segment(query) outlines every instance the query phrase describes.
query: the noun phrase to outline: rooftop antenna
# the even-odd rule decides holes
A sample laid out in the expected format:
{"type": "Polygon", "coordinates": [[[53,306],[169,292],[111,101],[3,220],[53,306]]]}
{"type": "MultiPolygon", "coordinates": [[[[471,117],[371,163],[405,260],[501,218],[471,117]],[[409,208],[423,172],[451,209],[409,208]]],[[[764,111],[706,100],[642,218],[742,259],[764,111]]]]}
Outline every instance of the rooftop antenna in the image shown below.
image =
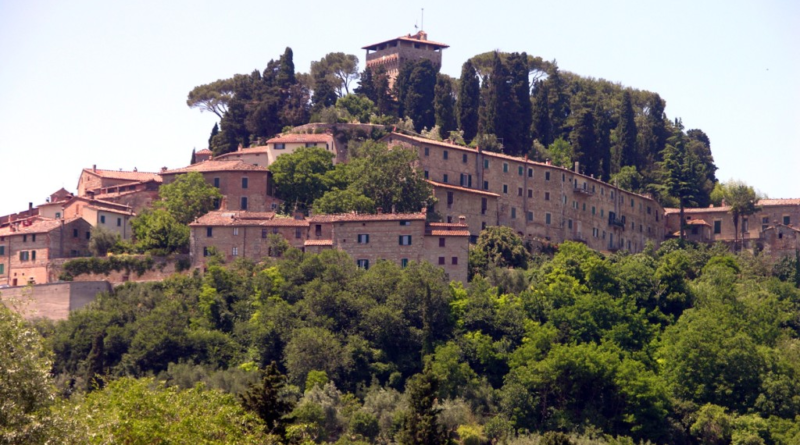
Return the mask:
{"type": "Polygon", "coordinates": [[[420,30],[424,30],[424,8],[421,8],[421,21],[420,30]]]}

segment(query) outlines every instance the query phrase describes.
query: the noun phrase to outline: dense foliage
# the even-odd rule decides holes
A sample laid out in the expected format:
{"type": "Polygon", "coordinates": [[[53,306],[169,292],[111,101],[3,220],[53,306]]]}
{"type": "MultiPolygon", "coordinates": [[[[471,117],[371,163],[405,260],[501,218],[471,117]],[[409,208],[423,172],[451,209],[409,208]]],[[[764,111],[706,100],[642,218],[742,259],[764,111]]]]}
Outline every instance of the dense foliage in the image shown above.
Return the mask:
{"type": "Polygon", "coordinates": [[[116,378],[155,375],[167,385],[190,389],[197,383],[243,395],[253,413],[272,426],[258,430],[290,443],[351,441],[417,443],[423,436],[434,443],[449,437],[464,443],[527,443],[541,433],[544,443],[572,443],[579,434],[583,443],[747,443],[790,444],[800,439],[800,355],[800,291],[796,258],[772,264],[767,258],[729,254],[724,248],[685,246],[674,240],[640,254],[604,257],[577,243],[564,243],[552,257],[520,253],[518,240],[499,232],[487,235],[478,249],[490,264],[466,286],[447,282],[441,270],[427,264],[411,264],[405,269],[384,261],[362,271],[343,253],[330,250],[316,256],[289,249],[282,259],[256,264],[240,261],[228,266],[211,265],[207,272],[154,283],[126,284],[55,325],[39,324],[54,355],[53,370],[62,393],[81,392],[93,375],[112,383],[116,378]]]}

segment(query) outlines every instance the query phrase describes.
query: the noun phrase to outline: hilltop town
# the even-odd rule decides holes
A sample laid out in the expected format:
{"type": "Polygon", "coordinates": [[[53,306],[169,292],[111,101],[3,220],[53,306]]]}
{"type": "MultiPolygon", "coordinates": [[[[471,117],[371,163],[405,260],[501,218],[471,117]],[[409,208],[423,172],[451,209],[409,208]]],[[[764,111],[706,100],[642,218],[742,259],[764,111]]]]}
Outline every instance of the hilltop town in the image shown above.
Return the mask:
{"type": "MultiPolygon", "coordinates": [[[[192,165],[152,172],[106,170],[93,166],[80,172],[75,194],[62,188],[36,206],[32,201],[27,210],[0,217],[0,284],[12,287],[61,282],[68,260],[88,256],[93,229],[103,228],[127,243],[135,239],[132,220],[159,200],[159,188],[193,171],[221,193],[213,210],[189,222],[188,269],[203,269],[209,257],[232,261],[240,257],[256,261],[274,255],[272,235],[280,235],[290,246],[311,254],[330,248],[347,252],[358,266],[366,269],[384,259],[405,267],[411,261],[426,261],[444,269],[450,279],[467,283],[470,245],[474,245],[485,228],[495,226],[509,227],[531,247],[576,241],[600,252],[641,252],[649,245],[656,247],[671,237],[702,243],[725,242],[735,250],[747,249],[776,257],[792,255],[800,248],[800,199],[764,199],[756,203],[756,211],[740,216],[725,204],[684,209],[666,208],[650,193],[629,191],[610,178],[611,166],[602,157],[588,158],[592,165],[580,165],[585,156],[573,156],[569,166],[549,160],[529,160],[529,154],[471,144],[412,128],[398,128],[397,124],[355,122],[313,123],[284,128],[280,133],[247,147],[240,141],[234,150],[220,148],[223,132],[212,132],[211,147],[192,154],[192,165]],[[317,214],[313,208],[301,209],[288,207],[270,169],[280,156],[295,155],[312,146],[329,152],[335,165],[350,161],[349,136],[355,132],[370,136],[394,150],[409,150],[415,154],[414,166],[433,191],[429,206],[401,214],[392,208],[377,208],[372,212],[317,214]]],[[[387,91],[403,82],[403,66],[422,62],[439,66],[446,44],[430,41],[424,32],[366,46],[366,68],[386,79],[387,91]]],[[[105,277],[116,283],[143,278],[127,272],[105,277]]],[[[103,278],[96,274],[78,280],[103,278]]],[[[150,274],[148,280],[166,275],[150,274]]]]}

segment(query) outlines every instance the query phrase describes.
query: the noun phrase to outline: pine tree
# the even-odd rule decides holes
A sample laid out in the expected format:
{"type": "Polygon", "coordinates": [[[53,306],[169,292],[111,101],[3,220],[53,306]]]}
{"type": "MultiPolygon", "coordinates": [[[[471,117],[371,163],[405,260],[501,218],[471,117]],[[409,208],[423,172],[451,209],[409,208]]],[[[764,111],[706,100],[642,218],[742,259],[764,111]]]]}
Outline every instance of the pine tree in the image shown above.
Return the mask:
{"type": "Polygon", "coordinates": [[[677,199],[679,203],[681,225],[680,230],[680,239],[684,240],[684,231],[683,224],[685,220],[684,209],[687,205],[693,205],[697,189],[697,165],[696,160],[686,148],[684,136],[682,132],[682,128],[678,128],[663,151],[662,171],[663,177],[662,186],[667,193],[677,199]]]}
{"type": "Polygon", "coordinates": [[[453,91],[451,79],[447,76],[442,74],[437,74],[436,79],[436,83],[434,93],[435,98],[434,100],[435,122],[439,129],[440,138],[444,139],[448,137],[451,131],[455,131],[457,127],[456,123],[455,108],[455,100],[453,96],[453,91]]]}
{"type": "Polygon", "coordinates": [[[463,64],[460,81],[457,108],[459,128],[464,132],[463,137],[467,143],[471,142],[478,133],[478,115],[480,96],[480,83],[474,67],[469,60],[463,64]]]}
{"type": "Polygon", "coordinates": [[[532,136],[540,142],[545,147],[550,146],[554,141],[553,130],[552,123],[550,119],[551,112],[549,108],[548,99],[548,84],[544,81],[540,80],[534,83],[532,102],[532,136]]]}
{"type": "Polygon", "coordinates": [[[259,416],[266,424],[269,432],[284,437],[285,431],[284,416],[292,411],[294,404],[280,395],[281,391],[285,385],[285,376],[280,373],[274,361],[262,373],[262,378],[261,382],[251,385],[247,391],[239,397],[243,407],[259,416]]]}

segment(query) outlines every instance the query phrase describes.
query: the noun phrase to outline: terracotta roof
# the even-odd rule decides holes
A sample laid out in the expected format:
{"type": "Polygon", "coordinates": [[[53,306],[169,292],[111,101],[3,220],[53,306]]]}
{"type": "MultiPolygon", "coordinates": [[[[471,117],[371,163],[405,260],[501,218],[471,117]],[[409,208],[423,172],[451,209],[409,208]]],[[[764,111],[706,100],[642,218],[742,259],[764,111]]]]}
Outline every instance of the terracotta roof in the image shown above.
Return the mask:
{"type": "Polygon", "coordinates": [[[209,161],[200,162],[186,167],[165,171],[160,174],[164,175],[186,173],[195,171],[200,172],[227,171],[251,171],[268,172],[266,168],[252,165],[238,160],[234,161],[229,161],[207,160],[209,161]]]}
{"type": "Polygon", "coordinates": [[[800,205],[800,199],[792,198],[790,199],[763,199],[758,202],[758,205],[763,206],[773,206],[796,205],[800,205]]]}
{"type": "Polygon", "coordinates": [[[450,184],[442,183],[430,180],[425,180],[429,183],[435,187],[460,191],[462,192],[471,193],[482,195],[496,197],[500,196],[497,194],[481,190],[463,187],[450,184]]]}
{"type": "Polygon", "coordinates": [[[710,228],[711,225],[704,220],[700,219],[692,219],[694,220],[690,220],[686,221],[686,224],[689,225],[702,225],[709,226],[710,228]]]}
{"type": "Polygon", "coordinates": [[[325,239],[321,240],[307,240],[304,242],[304,246],[332,246],[333,244],[333,240],[328,239],[325,239]]]}
{"type": "MultiPolygon", "coordinates": [[[[550,164],[529,160],[525,158],[508,155],[501,153],[486,151],[479,152],[485,156],[491,158],[505,159],[511,161],[533,166],[544,167],[570,174],[570,175],[583,178],[611,188],[615,188],[613,184],[606,183],[597,178],[579,173],[567,168],[550,164]]],[[[420,143],[472,153],[477,153],[478,149],[454,144],[448,142],[438,141],[421,137],[392,132],[379,140],[384,142],[387,138],[394,137],[405,138],[420,143]]],[[[620,192],[650,201],[657,205],[656,201],[650,196],[632,192],[624,189],[619,189],[620,192]]]]}
{"type": "Polygon", "coordinates": [[[203,149],[201,150],[196,152],[196,154],[213,154],[213,152],[211,150],[207,149],[203,149]]]}
{"type": "Polygon", "coordinates": [[[448,48],[449,45],[442,43],[429,40],[421,40],[419,37],[419,32],[413,36],[409,34],[405,36],[402,36],[362,47],[362,49],[368,50],[383,44],[395,41],[406,41],[416,43],[424,43],[442,48],[448,48]]]}
{"type": "Polygon", "coordinates": [[[191,226],[228,226],[232,227],[243,226],[278,227],[308,227],[309,223],[307,220],[298,220],[293,218],[276,216],[274,212],[251,212],[241,211],[237,212],[221,211],[214,211],[206,214],[189,224],[191,226]]]}
{"type": "MultiPolygon", "coordinates": [[[[726,207],[718,207],[696,208],[685,208],[684,211],[685,214],[711,213],[724,213],[729,211],[730,207],[724,206],[726,207]]],[[[679,214],[680,210],[676,208],[665,208],[665,214],[679,214]]]]}
{"type": "Polygon", "coordinates": [[[326,143],[333,143],[333,135],[323,133],[319,134],[301,134],[287,134],[275,137],[266,141],[267,144],[276,143],[317,143],[321,142],[326,143]]]}
{"type": "MultiPolygon", "coordinates": [[[[12,230],[11,225],[1,228],[0,229],[0,236],[12,236],[20,234],[31,234],[46,233],[51,231],[60,227],[62,223],[60,219],[42,218],[35,218],[27,221],[20,222],[16,230],[12,230]]],[[[79,219],[83,219],[79,216],[64,219],[64,225],[69,224],[79,219]]]]}
{"type": "Polygon", "coordinates": [[[324,222],[355,222],[378,221],[426,220],[426,213],[393,213],[371,214],[359,214],[351,213],[349,214],[340,214],[318,215],[311,217],[309,221],[313,223],[324,222]]]}
{"type": "Polygon", "coordinates": [[[469,226],[465,223],[463,224],[461,223],[455,223],[431,222],[433,223],[428,223],[427,225],[432,228],[465,228],[469,226]]]}
{"type": "Polygon", "coordinates": [[[467,230],[431,230],[431,236],[442,236],[444,237],[449,236],[470,236],[470,232],[467,230]]]}
{"type": "Polygon", "coordinates": [[[133,181],[147,181],[154,180],[161,183],[161,178],[158,173],[149,172],[127,171],[123,171],[107,170],[86,168],[82,171],[104,178],[113,179],[119,179],[133,181]]]}
{"type": "Polygon", "coordinates": [[[255,146],[257,147],[243,148],[243,149],[227,153],[220,155],[214,158],[215,161],[224,160],[228,158],[232,158],[237,155],[250,154],[265,154],[269,151],[267,146],[255,146]]]}
{"type": "Polygon", "coordinates": [[[132,213],[131,207],[125,204],[109,201],[102,200],[97,198],[94,199],[80,196],[74,196],[67,200],[47,203],[42,204],[36,207],[47,207],[54,206],[63,207],[75,201],[82,201],[88,204],[87,207],[88,207],[115,212],[132,213]]]}
{"type": "Polygon", "coordinates": [[[128,215],[134,215],[134,212],[130,209],[124,209],[114,208],[106,206],[100,205],[91,205],[91,204],[86,207],[92,209],[106,212],[123,214],[128,215]]]}

